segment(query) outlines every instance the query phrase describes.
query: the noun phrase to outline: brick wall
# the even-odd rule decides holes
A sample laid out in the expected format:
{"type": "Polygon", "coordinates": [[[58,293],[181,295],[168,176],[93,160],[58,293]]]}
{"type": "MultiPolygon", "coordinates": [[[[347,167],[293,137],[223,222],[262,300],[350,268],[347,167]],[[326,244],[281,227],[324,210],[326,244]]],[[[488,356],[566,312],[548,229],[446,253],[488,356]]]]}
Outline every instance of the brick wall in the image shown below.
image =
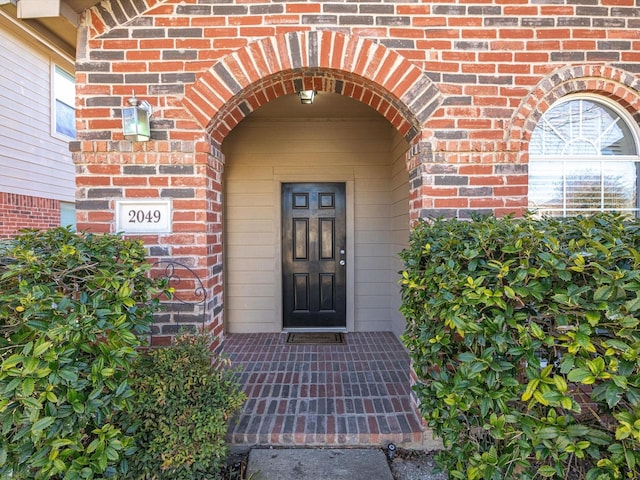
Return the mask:
{"type": "Polygon", "coordinates": [[[55,227],[60,225],[60,202],[57,200],[0,192],[0,239],[13,237],[17,235],[21,229],[29,228],[40,229],[46,229],[55,227]]]}
{"type": "MultiPolygon", "coordinates": [[[[471,212],[520,213],[527,207],[527,144],[537,120],[555,100],[573,92],[589,92],[613,99],[637,117],[640,110],[640,0],[528,0],[296,2],[257,0],[105,0],[84,16],[77,66],[79,139],[73,146],[78,176],[78,229],[114,231],[114,201],[119,198],[174,198],[173,234],[144,236],[152,251],[162,256],[184,258],[198,269],[212,293],[212,309],[222,315],[222,209],[221,180],[225,162],[219,148],[226,135],[250,112],[277,97],[305,88],[340,93],[371,106],[391,122],[411,145],[406,159],[410,175],[410,212],[412,220],[429,215],[468,217],[471,212]],[[132,92],[153,104],[152,142],[131,144],[122,140],[120,123],[121,107],[132,92]]],[[[212,329],[221,331],[222,322],[217,316],[212,329]]]]}

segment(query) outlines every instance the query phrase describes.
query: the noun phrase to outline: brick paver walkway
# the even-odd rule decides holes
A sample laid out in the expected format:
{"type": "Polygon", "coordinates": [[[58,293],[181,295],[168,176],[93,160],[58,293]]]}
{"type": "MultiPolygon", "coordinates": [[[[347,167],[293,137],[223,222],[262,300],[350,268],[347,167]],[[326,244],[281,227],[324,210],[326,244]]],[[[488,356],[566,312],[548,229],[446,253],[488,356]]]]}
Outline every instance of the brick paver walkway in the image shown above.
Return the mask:
{"type": "Polygon", "coordinates": [[[346,333],[346,343],[339,345],[286,345],[286,334],[231,334],[226,337],[223,350],[241,370],[241,381],[248,398],[241,413],[230,425],[228,441],[235,444],[268,445],[342,445],[346,446],[379,445],[391,441],[397,444],[420,442],[422,438],[421,424],[410,397],[409,358],[396,337],[387,332],[346,333]]]}

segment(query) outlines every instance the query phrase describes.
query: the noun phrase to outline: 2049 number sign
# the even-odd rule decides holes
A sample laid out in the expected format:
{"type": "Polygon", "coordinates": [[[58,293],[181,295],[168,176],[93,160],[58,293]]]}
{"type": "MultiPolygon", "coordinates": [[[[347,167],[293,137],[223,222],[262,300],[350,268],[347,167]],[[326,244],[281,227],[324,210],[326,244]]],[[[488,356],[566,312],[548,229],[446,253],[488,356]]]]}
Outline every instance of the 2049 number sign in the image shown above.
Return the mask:
{"type": "Polygon", "coordinates": [[[153,210],[135,209],[130,209],[128,212],[129,217],[128,222],[141,224],[146,223],[152,223],[156,224],[160,222],[162,218],[161,211],[157,209],[153,210]]]}
{"type": "Polygon", "coordinates": [[[167,233],[171,231],[171,204],[170,200],[123,200],[117,201],[116,214],[116,223],[117,231],[125,233],[167,233]]]}

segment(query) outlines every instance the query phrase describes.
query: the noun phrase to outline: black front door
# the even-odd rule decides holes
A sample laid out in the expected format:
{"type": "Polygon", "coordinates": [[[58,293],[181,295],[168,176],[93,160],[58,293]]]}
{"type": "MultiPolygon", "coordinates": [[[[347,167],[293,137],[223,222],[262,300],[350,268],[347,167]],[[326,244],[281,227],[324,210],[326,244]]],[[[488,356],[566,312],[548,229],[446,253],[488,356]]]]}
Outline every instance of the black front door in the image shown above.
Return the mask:
{"type": "Polygon", "coordinates": [[[345,183],[288,183],[282,185],[282,261],[283,283],[283,328],[307,328],[311,329],[342,328],[346,326],[346,216],[345,183]]]}

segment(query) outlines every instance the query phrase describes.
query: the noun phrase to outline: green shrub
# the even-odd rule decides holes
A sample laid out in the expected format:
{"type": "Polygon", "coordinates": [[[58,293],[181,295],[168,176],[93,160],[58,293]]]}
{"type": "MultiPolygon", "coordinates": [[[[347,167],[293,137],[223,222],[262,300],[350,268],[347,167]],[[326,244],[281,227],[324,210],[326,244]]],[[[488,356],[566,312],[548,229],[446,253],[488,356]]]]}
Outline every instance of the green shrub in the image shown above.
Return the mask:
{"type": "Polygon", "coordinates": [[[161,284],[149,279],[143,244],[110,235],[75,234],[63,228],[46,231],[28,231],[17,238],[0,245],[0,426],[0,477],[20,479],[64,478],[69,480],[99,478],[106,472],[117,473],[122,467],[123,453],[132,446],[132,439],[113,421],[114,413],[130,407],[132,393],[127,377],[141,341],[138,335],[146,332],[158,303],[151,298],[158,294],[161,284]]]}
{"type": "Polygon", "coordinates": [[[239,387],[234,372],[228,368],[229,362],[210,352],[211,336],[203,334],[181,334],[175,337],[172,346],[148,350],[139,360],[131,383],[138,393],[133,410],[127,420],[136,427],[136,452],[129,458],[130,474],[128,478],[180,480],[193,479],[215,479],[223,466],[226,456],[225,436],[231,414],[241,406],[245,398],[239,387]]]}
{"type": "Polygon", "coordinates": [[[402,254],[406,269],[402,273],[403,312],[409,325],[402,339],[409,350],[419,381],[415,387],[424,417],[447,448],[437,458],[452,479],[585,478],[589,480],[640,479],[640,222],[609,213],[594,216],[563,220],[523,218],[476,218],[472,221],[440,220],[419,223],[412,233],[410,245],[402,254]]]}

